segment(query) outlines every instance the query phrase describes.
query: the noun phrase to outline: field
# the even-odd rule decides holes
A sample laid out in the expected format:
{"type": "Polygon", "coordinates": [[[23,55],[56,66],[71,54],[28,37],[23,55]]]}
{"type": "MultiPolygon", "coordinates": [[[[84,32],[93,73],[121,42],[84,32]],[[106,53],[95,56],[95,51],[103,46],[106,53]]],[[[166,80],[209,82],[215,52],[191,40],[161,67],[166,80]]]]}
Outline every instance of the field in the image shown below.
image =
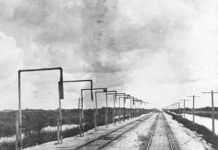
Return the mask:
{"type": "MultiPolygon", "coordinates": [[[[56,110],[35,110],[27,109],[22,111],[23,117],[22,115],[23,127],[23,132],[25,136],[23,140],[23,147],[27,147],[35,145],[44,143],[49,141],[53,141],[57,140],[56,135],[56,131],[45,132],[41,132],[43,128],[49,126],[56,126],[57,122],[58,111],[56,110]]],[[[16,117],[17,112],[15,111],[9,111],[7,112],[0,112],[0,138],[2,137],[6,137],[15,135],[16,133],[15,129],[16,117]]],[[[79,122],[79,110],[77,109],[63,109],[62,111],[63,121],[63,125],[66,124],[78,124],[79,122]]],[[[94,126],[94,117],[93,119],[94,114],[94,110],[92,109],[86,109],[85,111],[84,109],[85,127],[84,131],[86,131],[93,128],[94,126]]],[[[64,130],[62,134],[63,138],[69,137],[72,136],[79,134],[79,129],[77,128],[74,128],[70,129],[64,130]]],[[[0,149],[3,150],[11,150],[15,149],[15,145],[14,141],[9,143],[0,143],[0,149]]],[[[104,125],[105,123],[105,108],[100,108],[99,110],[98,108],[99,114],[99,120],[98,125],[104,125]]],[[[108,123],[112,123],[113,109],[109,107],[108,123]]],[[[143,110],[143,113],[147,113],[152,111],[154,110],[143,110]]],[[[118,115],[118,109],[116,109],[116,114],[114,115],[118,115]]],[[[128,111],[128,109],[125,110],[128,111]]]]}

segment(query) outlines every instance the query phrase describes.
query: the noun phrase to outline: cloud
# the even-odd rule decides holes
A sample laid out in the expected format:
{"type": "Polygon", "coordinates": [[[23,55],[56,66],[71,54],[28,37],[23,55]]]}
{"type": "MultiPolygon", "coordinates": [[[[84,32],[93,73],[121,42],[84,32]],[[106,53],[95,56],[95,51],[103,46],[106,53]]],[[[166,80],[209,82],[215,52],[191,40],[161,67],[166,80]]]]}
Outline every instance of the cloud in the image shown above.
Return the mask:
{"type": "Polygon", "coordinates": [[[22,67],[22,56],[23,58],[22,50],[16,46],[16,40],[12,37],[7,36],[5,33],[1,32],[0,33],[0,55],[1,57],[0,62],[0,66],[1,70],[3,70],[0,75],[1,80],[2,79],[5,79],[9,77],[13,72],[15,69],[16,68],[22,67]]]}
{"type": "MultiPolygon", "coordinates": [[[[196,0],[192,1],[178,0],[157,1],[131,0],[127,2],[123,0],[109,1],[111,0],[72,0],[68,1],[58,0],[19,0],[15,1],[11,0],[0,0],[0,31],[4,32],[4,37],[10,37],[8,41],[13,44],[6,43],[10,50],[1,52],[3,56],[7,55],[2,62],[1,68],[8,71],[0,73],[0,77],[8,77],[19,68],[32,68],[62,66],[65,70],[64,74],[67,79],[77,79],[90,78],[95,81],[95,86],[109,87],[131,92],[141,96],[148,90],[151,94],[150,98],[156,91],[154,87],[158,86],[157,90],[167,85],[166,89],[175,89],[175,97],[179,95],[179,92],[184,93],[183,85],[192,86],[192,84],[210,81],[210,83],[216,79],[217,73],[216,69],[217,63],[217,31],[217,4],[216,0],[203,1],[196,0]]],[[[56,77],[50,79],[49,76],[53,76],[52,72],[47,74],[38,74],[34,77],[28,77],[27,87],[31,87],[27,93],[30,93],[29,98],[42,94],[41,99],[51,99],[56,97],[49,97],[56,89],[56,85],[51,84],[56,81],[56,77]],[[51,89],[44,92],[40,89],[51,89]]],[[[162,97],[156,95],[155,103],[162,97]]],[[[160,96],[168,98],[167,94],[161,93],[160,96]]]]}
{"type": "MultiPolygon", "coordinates": [[[[159,45],[153,49],[151,46],[140,53],[145,59],[139,62],[132,73],[130,83],[126,84],[126,89],[129,91],[133,91],[137,95],[141,95],[141,97],[152,97],[154,106],[160,107],[160,100],[164,98],[169,104],[177,100],[181,97],[185,97],[191,93],[198,93],[208,87],[209,84],[214,89],[214,82],[216,82],[217,72],[216,68],[217,62],[217,37],[217,8],[216,1],[205,2],[201,1],[186,2],[184,1],[168,1],[163,3],[159,2],[152,5],[145,5],[141,11],[150,11],[147,13],[139,13],[143,15],[130,18],[133,19],[128,22],[137,22],[141,26],[149,27],[149,23],[152,26],[148,33],[157,33],[158,38],[153,38],[150,35],[152,41],[156,42],[155,46],[159,45]],[[162,42],[158,39],[163,37],[162,42]],[[146,16],[145,20],[143,20],[143,16],[146,16]],[[163,32],[165,36],[161,36],[163,32]],[[149,55],[148,51],[152,51],[149,55]],[[144,89],[139,91],[138,89],[144,89]],[[209,10],[209,5],[211,9],[209,10]],[[156,23],[153,22],[154,19],[156,23]]],[[[126,15],[135,13],[131,11],[135,6],[131,3],[129,4],[130,12],[125,8],[126,15]]],[[[202,101],[200,106],[204,106],[208,104],[202,101]]],[[[135,2],[137,7],[142,3],[135,2]]],[[[143,39],[145,36],[139,36],[143,39]]],[[[151,44],[153,42],[147,42],[151,44]]]]}
{"type": "Polygon", "coordinates": [[[13,37],[7,36],[4,32],[0,32],[0,57],[1,55],[0,64],[0,70],[1,68],[0,79],[1,83],[0,87],[1,93],[2,109],[5,108],[10,108],[10,107],[14,108],[16,107],[11,104],[16,104],[16,96],[17,92],[16,92],[17,74],[17,70],[23,66],[22,62],[23,56],[22,50],[16,46],[16,41],[13,37]]]}

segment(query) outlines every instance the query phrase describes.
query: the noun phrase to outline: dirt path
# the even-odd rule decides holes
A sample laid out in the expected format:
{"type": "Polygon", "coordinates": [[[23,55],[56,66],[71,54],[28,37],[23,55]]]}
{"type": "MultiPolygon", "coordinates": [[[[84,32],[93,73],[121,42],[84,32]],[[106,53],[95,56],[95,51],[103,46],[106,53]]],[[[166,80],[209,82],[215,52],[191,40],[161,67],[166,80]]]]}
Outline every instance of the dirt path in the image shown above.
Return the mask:
{"type": "MultiPolygon", "coordinates": [[[[171,146],[176,150],[180,149],[181,150],[215,150],[208,145],[208,144],[192,131],[184,127],[180,124],[171,118],[169,115],[165,114],[165,119],[166,117],[167,124],[166,124],[162,115],[159,115],[157,122],[156,131],[155,129],[153,137],[151,141],[149,150],[170,150],[170,148],[168,138],[166,135],[167,131],[171,141],[171,146]],[[166,128],[168,123],[168,127],[166,131],[166,128]]],[[[127,150],[125,149],[132,150],[146,150],[147,146],[146,146],[149,140],[149,136],[148,136],[151,131],[150,130],[155,123],[156,114],[149,119],[144,122],[143,122],[136,128],[121,136],[120,138],[113,142],[104,149],[109,150],[127,150]]]]}
{"type": "Polygon", "coordinates": [[[181,124],[174,120],[173,120],[171,116],[167,114],[165,114],[165,116],[171,128],[173,133],[177,140],[180,146],[181,150],[215,150],[204,140],[203,140],[201,136],[185,127],[181,124]]]}
{"type": "Polygon", "coordinates": [[[158,119],[156,130],[155,129],[154,135],[152,139],[152,140],[149,150],[170,150],[170,147],[168,139],[166,130],[165,129],[165,124],[164,119],[162,115],[160,115],[160,117],[158,119]]]}
{"type": "Polygon", "coordinates": [[[143,143],[145,136],[149,131],[151,127],[154,122],[157,115],[157,113],[154,114],[154,115],[147,120],[143,122],[137,127],[134,129],[123,135],[118,139],[117,140],[112,142],[112,143],[103,149],[107,150],[135,150],[140,149],[142,143],[143,143]]]}

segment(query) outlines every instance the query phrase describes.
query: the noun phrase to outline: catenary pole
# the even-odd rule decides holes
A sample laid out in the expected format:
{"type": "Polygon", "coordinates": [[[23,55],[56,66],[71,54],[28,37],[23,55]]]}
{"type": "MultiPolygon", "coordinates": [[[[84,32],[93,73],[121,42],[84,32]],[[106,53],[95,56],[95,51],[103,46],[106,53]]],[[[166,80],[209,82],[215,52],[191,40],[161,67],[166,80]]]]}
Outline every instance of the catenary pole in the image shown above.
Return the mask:
{"type": "MultiPolygon", "coordinates": [[[[63,69],[60,67],[56,67],[52,68],[42,68],[32,69],[28,69],[18,70],[18,110],[19,114],[18,127],[18,132],[17,130],[18,135],[19,135],[17,139],[18,139],[17,144],[17,150],[22,150],[23,143],[22,142],[22,118],[21,101],[21,73],[28,72],[49,71],[58,70],[60,73],[60,79],[58,83],[59,101],[59,114],[58,121],[59,119],[58,125],[62,122],[61,117],[61,111],[60,100],[63,99],[64,99],[63,80],[63,69]]],[[[58,139],[58,143],[60,143],[60,139],[61,138],[57,137],[58,139]]],[[[61,135],[61,130],[59,134],[58,132],[58,135],[61,135]]]]}

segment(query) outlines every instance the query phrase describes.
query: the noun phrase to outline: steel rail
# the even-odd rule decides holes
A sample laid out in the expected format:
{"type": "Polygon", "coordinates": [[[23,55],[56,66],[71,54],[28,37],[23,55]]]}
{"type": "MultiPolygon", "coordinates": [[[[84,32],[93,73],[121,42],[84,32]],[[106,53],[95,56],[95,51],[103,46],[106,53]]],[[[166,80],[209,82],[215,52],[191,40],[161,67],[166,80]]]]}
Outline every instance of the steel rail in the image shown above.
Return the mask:
{"type": "MultiPolygon", "coordinates": [[[[170,150],[179,150],[181,149],[169,125],[163,113],[161,114],[159,114],[157,118],[155,120],[148,133],[146,136],[146,137],[148,140],[149,138],[148,143],[144,144],[146,145],[146,150],[149,150],[152,142],[152,139],[153,137],[157,126],[158,118],[162,117],[164,121],[164,128],[166,132],[167,140],[168,138],[169,146],[170,150]]],[[[142,147],[141,149],[143,149],[142,147]]]]}
{"type": "Polygon", "coordinates": [[[173,148],[171,140],[169,136],[170,133],[169,132],[167,129],[166,125],[165,128],[167,136],[169,142],[170,148],[172,150],[174,150],[174,148],[173,148]]]}
{"type": "Polygon", "coordinates": [[[178,142],[175,137],[172,131],[170,126],[169,125],[168,121],[166,119],[164,114],[162,114],[164,119],[165,127],[166,132],[170,147],[171,150],[180,150],[181,149],[178,143],[178,142]]]}
{"type": "Polygon", "coordinates": [[[149,139],[149,140],[146,146],[146,150],[150,150],[149,149],[151,145],[152,139],[154,135],[156,129],[159,116],[159,113],[158,116],[156,116],[155,120],[150,129],[149,130],[149,131],[146,137],[150,138],[149,139]]]}
{"type": "Polygon", "coordinates": [[[145,116],[129,123],[118,128],[110,132],[108,132],[108,133],[97,138],[90,141],[75,148],[72,150],[76,150],[85,149],[85,147],[97,141],[104,140],[107,142],[103,144],[98,147],[97,150],[101,149],[105,147],[109,144],[114,141],[127,132],[135,127],[141,123],[141,122],[146,120],[152,116],[152,114],[149,114],[145,116]],[[108,140],[108,141],[104,139],[107,139],[107,137],[110,137],[108,136],[119,131],[120,130],[125,129],[127,126],[127,129],[123,132],[119,133],[121,134],[116,135],[116,137],[111,137],[113,138],[108,140]]]}

